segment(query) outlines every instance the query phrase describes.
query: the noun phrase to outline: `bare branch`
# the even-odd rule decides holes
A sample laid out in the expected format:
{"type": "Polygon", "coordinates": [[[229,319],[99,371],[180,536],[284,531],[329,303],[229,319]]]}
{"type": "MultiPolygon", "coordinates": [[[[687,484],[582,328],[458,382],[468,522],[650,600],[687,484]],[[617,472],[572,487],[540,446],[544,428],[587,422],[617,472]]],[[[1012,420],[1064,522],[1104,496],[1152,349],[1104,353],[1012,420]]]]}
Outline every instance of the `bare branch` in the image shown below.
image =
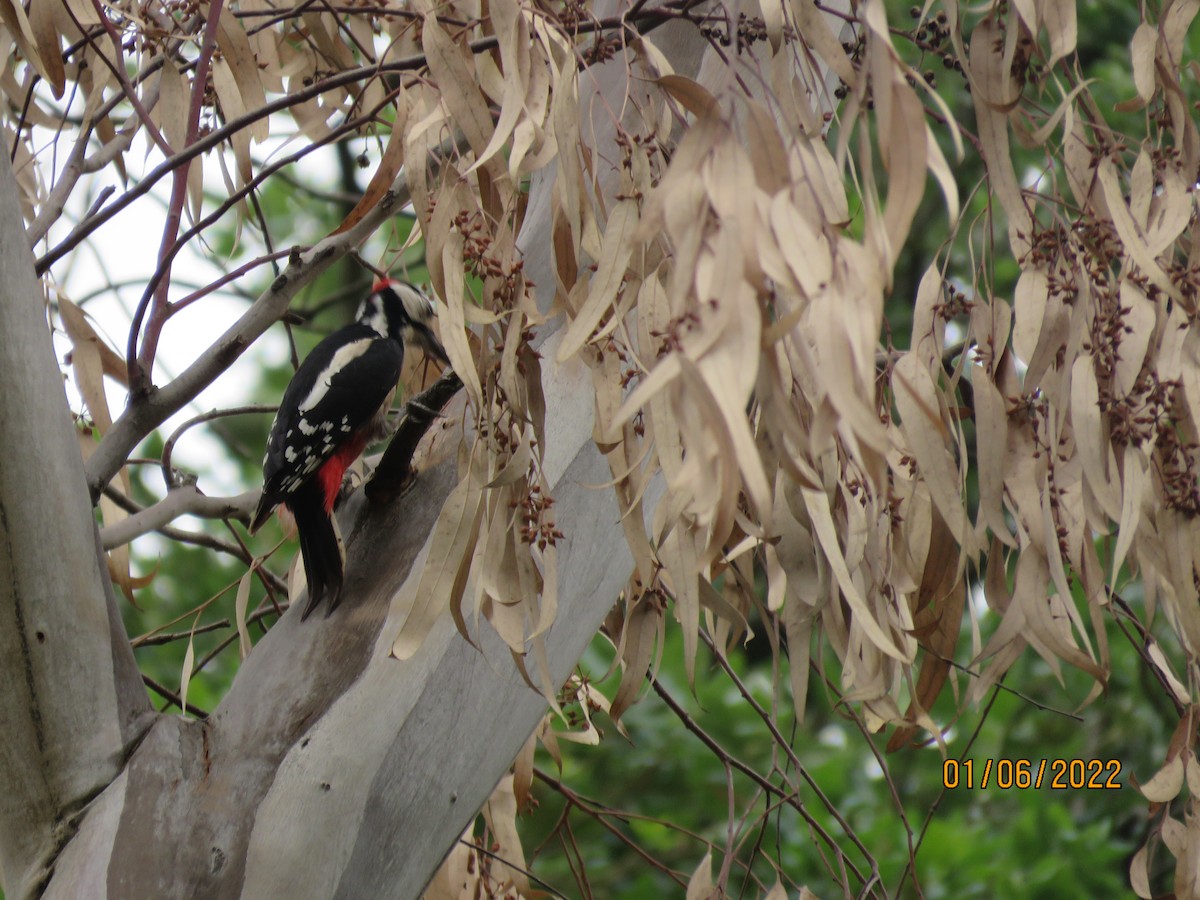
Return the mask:
{"type": "Polygon", "coordinates": [[[845,854],[837,842],[805,807],[798,794],[786,792],[760,774],[755,769],[726,751],[671,695],[658,679],[648,673],[647,677],[653,689],[687,729],[697,736],[705,746],[721,760],[744,774],[767,793],[778,797],[798,811],[805,821],[836,855],[865,888],[870,883],[878,880],[877,865],[867,848],[848,830],[848,835],[856,844],[866,860],[872,867],[872,875],[869,881],[845,854]]]}
{"type": "Polygon", "coordinates": [[[200,492],[193,483],[170,488],[164,499],[131,516],[101,530],[101,545],[107,550],[126,544],[142,535],[159,530],[182,515],[190,515],[210,519],[230,519],[248,520],[258,499],[259,491],[253,490],[234,497],[209,497],[200,492]]]}
{"type": "MultiPolygon", "coordinates": [[[[145,128],[153,141],[165,155],[172,155],[173,150],[154,122],[130,81],[124,65],[123,48],[120,36],[116,31],[100,0],[92,0],[92,4],[113,45],[116,56],[115,64],[101,51],[97,47],[97,54],[117,79],[127,100],[133,108],[140,120],[140,125],[145,128]]],[[[68,4],[65,8],[77,26],[84,32],[83,28],[68,4]]],[[[91,37],[85,33],[85,37],[90,41],[91,37]]]]}
{"type": "Polygon", "coordinates": [[[411,462],[417,446],[444,406],[462,387],[462,381],[452,371],[446,373],[432,386],[406,403],[401,420],[370,481],[365,488],[368,498],[374,502],[384,502],[398,496],[412,475],[411,462]]]}
{"type": "Polygon", "coordinates": [[[250,405],[238,407],[214,410],[192,417],[179,426],[169,437],[164,444],[161,461],[161,466],[165,485],[169,490],[178,486],[184,481],[172,466],[173,449],[175,445],[185,432],[197,425],[225,417],[249,414],[275,413],[278,407],[274,405],[250,405]]]}
{"type": "MultiPolygon", "coordinates": [[[[165,525],[155,530],[166,538],[181,543],[216,551],[233,557],[248,567],[253,565],[255,556],[243,546],[225,541],[212,535],[165,525]]],[[[144,508],[108,484],[102,491],[103,495],[128,512],[134,515],[141,513],[144,508]]],[[[286,593],[286,585],[275,573],[260,564],[256,569],[261,580],[269,584],[271,590],[286,593]]],[[[156,465],[158,461],[148,461],[156,465]]]]}
{"type": "Polygon", "coordinates": [[[73,192],[83,171],[84,157],[91,133],[90,128],[85,128],[78,134],[67,160],[55,183],[26,232],[31,247],[38,243],[61,216],[67,201],[73,192]]]}
{"type": "Polygon", "coordinates": [[[142,674],[143,683],[157,694],[168,701],[168,708],[172,705],[184,712],[202,720],[208,717],[208,712],[190,704],[185,705],[180,695],[155,680],[148,675],[142,674]]]}
{"type": "MultiPolygon", "coordinates": [[[[169,251],[177,237],[187,193],[188,177],[192,158],[188,157],[174,171],[167,218],[161,241],[159,268],[162,274],[154,294],[141,351],[137,350],[143,318],[152,299],[145,295],[134,313],[128,341],[127,353],[128,379],[131,395],[136,398],[148,391],[159,334],[169,314],[168,301],[170,263],[169,251]]],[[[225,0],[213,0],[208,7],[205,28],[196,70],[187,124],[185,146],[193,145],[199,133],[200,117],[207,90],[209,68],[216,45],[217,27],[225,0]]]]}

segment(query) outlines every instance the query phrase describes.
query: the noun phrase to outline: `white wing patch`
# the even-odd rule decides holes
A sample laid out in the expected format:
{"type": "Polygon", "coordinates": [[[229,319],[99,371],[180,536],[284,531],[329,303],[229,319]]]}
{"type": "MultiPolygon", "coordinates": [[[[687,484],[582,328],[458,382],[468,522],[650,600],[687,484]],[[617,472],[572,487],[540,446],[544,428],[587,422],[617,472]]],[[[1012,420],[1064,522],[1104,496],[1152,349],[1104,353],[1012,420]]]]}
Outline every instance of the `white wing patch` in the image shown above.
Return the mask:
{"type": "MultiPolygon", "coordinates": [[[[325,395],[331,385],[332,378],[346,367],[354,360],[363,355],[369,348],[375,339],[371,338],[363,338],[338,349],[327,367],[318,377],[310,393],[301,403],[298,408],[301,413],[313,409],[325,395]]],[[[301,420],[300,427],[307,434],[313,433],[304,429],[304,420],[301,420]]]]}

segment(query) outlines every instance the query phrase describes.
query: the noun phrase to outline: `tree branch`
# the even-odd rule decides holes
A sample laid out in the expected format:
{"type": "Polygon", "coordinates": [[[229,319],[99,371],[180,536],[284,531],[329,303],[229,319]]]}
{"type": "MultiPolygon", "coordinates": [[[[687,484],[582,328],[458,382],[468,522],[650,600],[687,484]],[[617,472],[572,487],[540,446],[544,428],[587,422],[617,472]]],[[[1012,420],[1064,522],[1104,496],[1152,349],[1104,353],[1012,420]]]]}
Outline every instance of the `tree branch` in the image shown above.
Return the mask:
{"type": "MultiPolygon", "coordinates": [[[[188,175],[193,157],[189,157],[174,169],[171,196],[159,251],[161,276],[152,299],[147,295],[143,297],[134,313],[127,350],[128,381],[131,394],[135,398],[144,395],[149,389],[159,335],[168,315],[168,296],[171,258],[168,254],[178,234],[188,187],[188,175]],[[140,354],[137,349],[143,319],[149,303],[149,316],[140,354]]],[[[206,22],[194,80],[186,131],[185,146],[193,145],[199,133],[199,122],[206,92],[210,64],[216,45],[217,28],[225,0],[212,0],[208,8],[206,22]]]]}
{"type": "Polygon", "coordinates": [[[386,502],[398,496],[412,476],[411,462],[418,444],[444,407],[463,386],[457,375],[451,371],[446,373],[432,386],[406,403],[399,425],[365,489],[368,498],[374,502],[386,502]]]}
{"type": "Polygon", "coordinates": [[[159,531],[170,522],[183,515],[192,515],[200,518],[221,520],[232,518],[247,522],[261,493],[256,489],[233,497],[211,497],[204,495],[193,483],[172,487],[162,500],[110,526],[103,528],[100,533],[103,549],[108,550],[127,544],[136,538],[153,531],[159,531]]]}
{"type": "Polygon", "coordinates": [[[78,20],[68,4],[65,8],[68,15],[84,35],[85,39],[95,47],[96,53],[117,79],[125,96],[153,141],[165,155],[172,155],[173,150],[154,122],[130,81],[125,69],[122,43],[100,0],[92,0],[93,7],[112,42],[116,56],[115,63],[102,52],[78,20]]]}

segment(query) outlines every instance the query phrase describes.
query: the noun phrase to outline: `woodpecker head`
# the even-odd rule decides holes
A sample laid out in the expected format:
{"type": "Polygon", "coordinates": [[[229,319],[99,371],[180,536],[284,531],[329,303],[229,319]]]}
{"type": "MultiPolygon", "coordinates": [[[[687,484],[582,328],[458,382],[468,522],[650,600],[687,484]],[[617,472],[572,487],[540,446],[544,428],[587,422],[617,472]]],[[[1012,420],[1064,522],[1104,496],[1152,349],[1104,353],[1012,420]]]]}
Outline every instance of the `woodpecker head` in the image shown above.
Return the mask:
{"type": "Polygon", "coordinates": [[[416,343],[430,356],[445,365],[450,365],[444,350],[430,327],[435,314],[432,302],[414,286],[407,282],[389,279],[382,279],[374,283],[371,293],[361,306],[357,316],[359,322],[370,327],[382,336],[390,337],[405,344],[416,343]]]}

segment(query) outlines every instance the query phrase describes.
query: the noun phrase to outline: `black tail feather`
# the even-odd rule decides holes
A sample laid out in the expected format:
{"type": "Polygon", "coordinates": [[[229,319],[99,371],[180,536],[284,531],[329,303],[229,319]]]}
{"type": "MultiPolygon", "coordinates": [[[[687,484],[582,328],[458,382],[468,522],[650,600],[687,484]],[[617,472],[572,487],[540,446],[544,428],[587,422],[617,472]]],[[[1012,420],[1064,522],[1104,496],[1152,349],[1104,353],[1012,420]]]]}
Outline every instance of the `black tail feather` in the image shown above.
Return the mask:
{"type": "Polygon", "coordinates": [[[249,535],[254,535],[263,525],[278,505],[278,499],[268,497],[265,488],[249,525],[248,529],[249,535]]]}
{"type": "Polygon", "coordinates": [[[329,613],[339,604],[343,580],[343,561],[333,521],[323,508],[323,498],[315,478],[287,499],[296,521],[308,587],[309,600],[301,619],[308,617],[324,598],[329,598],[329,613]]]}

